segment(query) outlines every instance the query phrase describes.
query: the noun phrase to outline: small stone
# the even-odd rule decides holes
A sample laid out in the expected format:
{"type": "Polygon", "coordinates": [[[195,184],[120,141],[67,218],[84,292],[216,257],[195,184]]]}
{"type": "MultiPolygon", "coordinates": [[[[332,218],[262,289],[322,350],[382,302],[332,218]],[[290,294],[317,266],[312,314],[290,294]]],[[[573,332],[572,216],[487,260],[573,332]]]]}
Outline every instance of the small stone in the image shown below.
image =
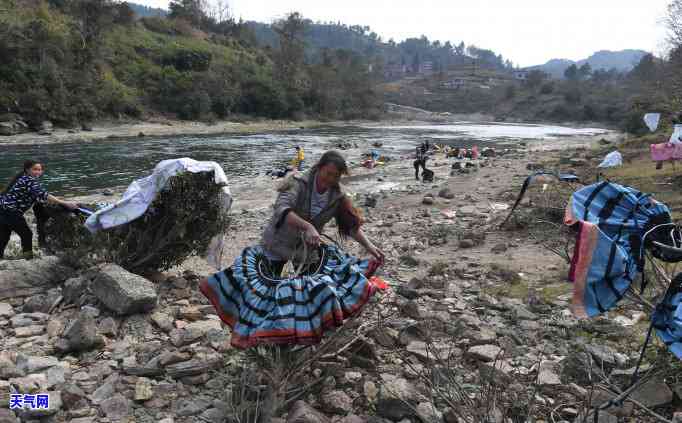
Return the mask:
{"type": "Polygon", "coordinates": [[[87,404],[86,395],[84,391],[75,384],[68,383],[60,386],[62,398],[64,405],[67,410],[78,409],[83,407],[87,404]]]}
{"type": "Polygon", "coordinates": [[[11,318],[15,313],[13,308],[12,305],[8,304],[9,303],[0,302],[0,317],[7,318],[11,318]]]}
{"type": "Polygon", "coordinates": [[[603,365],[606,367],[613,367],[617,365],[618,361],[616,357],[616,352],[611,348],[605,345],[593,344],[585,346],[585,350],[593,357],[599,366],[603,365]]]}
{"type": "Polygon", "coordinates": [[[33,325],[29,326],[15,328],[15,336],[18,338],[25,338],[34,336],[38,336],[43,334],[45,330],[45,326],[39,325],[33,325]]]}
{"type": "Polygon", "coordinates": [[[130,401],[120,394],[116,394],[101,402],[100,406],[105,415],[111,420],[114,421],[120,420],[126,417],[130,417],[132,413],[131,412],[131,406],[130,401]]]}
{"type": "Polygon", "coordinates": [[[203,398],[200,397],[195,399],[184,399],[179,402],[177,407],[176,414],[181,417],[186,417],[199,415],[202,412],[211,406],[211,402],[203,398]]]}
{"type": "Polygon", "coordinates": [[[55,318],[56,319],[50,319],[47,324],[47,334],[49,338],[59,337],[64,331],[65,325],[63,321],[55,318]]]}
{"type": "Polygon", "coordinates": [[[111,317],[104,318],[99,324],[99,332],[104,335],[108,335],[113,337],[117,336],[119,328],[119,324],[115,319],[111,317]]]}
{"type": "Polygon", "coordinates": [[[363,391],[369,403],[374,403],[377,399],[379,392],[379,390],[374,382],[370,381],[368,381],[364,383],[363,387],[363,391]]]}
{"type": "Polygon", "coordinates": [[[64,332],[63,339],[65,342],[55,345],[57,349],[66,352],[74,351],[78,352],[91,350],[102,345],[102,340],[97,334],[97,328],[94,318],[88,314],[80,314],[69,326],[64,332]]]}
{"type": "Polygon", "coordinates": [[[226,411],[222,409],[218,408],[210,408],[202,413],[199,417],[201,421],[206,421],[210,423],[222,423],[226,421],[228,416],[226,411]]]}
{"type": "Polygon", "coordinates": [[[48,388],[59,387],[63,386],[67,379],[70,375],[70,369],[63,366],[60,365],[49,368],[47,371],[47,384],[48,388]]]}
{"type": "Polygon", "coordinates": [[[427,205],[432,205],[435,203],[435,199],[430,195],[428,195],[424,197],[422,201],[422,204],[427,205]]]}
{"type": "Polygon", "coordinates": [[[182,383],[186,385],[192,386],[196,386],[203,385],[211,379],[210,375],[209,375],[205,373],[201,374],[192,376],[188,376],[181,379],[182,383]]]}
{"type": "Polygon", "coordinates": [[[119,378],[118,374],[113,374],[107,378],[105,382],[94,391],[90,398],[94,404],[101,404],[106,400],[111,398],[117,391],[116,386],[118,382],[119,378]]]}
{"type": "Polygon", "coordinates": [[[351,384],[355,383],[361,380],[362,378],[362,373],[358,372],[354,372],[348,371],[350,372],[345,372],[344,377],[344,381],[351,384]]]}
{"type": "Polygon", "coordinates": [[[101,313],[99,309],[95,307],[89,305],[85,305],[81,307],[81,312],[87,314],[91,315],[93,318],[97,318],[100,314],[101,313]]]}
{"type": "Polygon", "coordinates": [[[62,290],[62,294],[66,303],[80,305],[80,299],[83,294],[87,292],[89,283],[89,280],[83,277],[77,277],[66,280],[63,286],[62,290]]]}
{"type": "Polygon", "coordinates": [[[500,254],[506,252],[508,249],[507,245],[503,243],[499,244],[498,244],[491,248],[491,252],[495,254],[500,254]]]}
{"type": "Polygon", "coordinates": [[[502,350],[501,348],[495,345],[482,345],[471,347],[466,353],[473,358],[485,362],[493,362],[499,357],[502,350]]]}
{"type": "Polygon", "coordinates": [[[160,357],[159,363],[163,366],[166,366],[182,362],[187,361],[191,359],[191,355],[188,353],[183,353],[176,351],[165,351],[160,357]]]}
{"type": "Polygon", "coordinates": [[[153,397],[153,391],[151,383],[149,379],[142,377],[138,379],[135,388],[135,397],[134,397],[136,401],[147,401],[153,397]]]}
{"type": "Polygon", "coordinates": [[[173,322],[173,318],[165,313],[159,312],[154,312],[151,316],[152,321],[161,329],[166,332],[170,332],[174,329],[173,322]]]}
{"type": "Polygon", "coordinates": [[[38,372],[49,368],[58,365],[59,363],[58,359],[54,357],[41,357],[27,356],[23,354],[17,354],[16,364],[18,369],[25,374],[29,374],[38,372]]]}
{"type": "Polygon", "coordinates": [[[326,393],[322,395],[321,402],[325,410],[330,413],[344,415],[348,413],[352,408],[352,400],[345,392],[338,390],[334,390],[326,393]]]}
{"type": "Polygon", "coordinates": [[[558,372],[558,363],[551,361],[541,361],[539,368],[539,373],[537,379],[538,385],[545,387],[551,387],[561,385],[561,381],[558,372]]]}
{"type": "Polygon", "coordinates": [[[474,248],[476,244],[475,243],[473,240],[469,239],[463,239],[459,241],[459,247],[463,249],[467,249],[474,248]]]}
{"type": "Polygon", "coordinates": [[[443,420],[443,414],[437,410],[435,406],[431,403],[419,403],[416,408],[417,415],[423,423],[441,423],[443,420]]]}
{"type": "Polygon", "coordinates": [[[9,354],[5,354],[4,352],[0,352],[0,379],[8,380],[9,379],[22,376],[24,373],[21,372],[9,356],[9,354]]]}
{"type": "Polygon", "coordinates": [[[319,412],[303,401],[296,401],[293,405],[287,416],[287,423],[331,423],[331,420],[323,414],[319,412]]]}
{"type": "Polygon", "coordinates": [[[413,319],[418,320],[422,318],[422,314],[420,308],[416,302],[412,300],[409,300],[402,305],[401,310],[404,315],[413,319]]]}

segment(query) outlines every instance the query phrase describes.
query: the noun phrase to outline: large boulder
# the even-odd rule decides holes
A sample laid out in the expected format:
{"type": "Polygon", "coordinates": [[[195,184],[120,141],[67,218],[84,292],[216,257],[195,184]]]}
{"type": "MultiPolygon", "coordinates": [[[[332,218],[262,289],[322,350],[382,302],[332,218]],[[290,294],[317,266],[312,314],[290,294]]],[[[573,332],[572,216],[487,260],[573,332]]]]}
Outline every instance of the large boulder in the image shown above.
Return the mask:
{"type": "Polygon", "coordinates": [[[9,113],[0,115],[0,136],[9,136],[18,134],[23,133],[28,131],[28,125],[24,122],[20,116],[12,113],[9,113]]]}
{"type": "Polygon", "coordinates": [[[92,291],[102,303],[111,310],[120,315],[127,315],[151,311],[157,305],[157,293],[155,287],[152,282],[140,276],[131,273],[119,266],[114,264],[109,264],[104,267],[94,281],[92,285],[92,291]]]}
{"type": "Polygon", "coordinates": [[[49,256],[43,258],[31,260],[12,260],[0,261],[0,301],[11,298],[31,296],[43,293],[56,285],[74,276],[75,270],[61,264],[58,258],[53,256],[49,256]]]}

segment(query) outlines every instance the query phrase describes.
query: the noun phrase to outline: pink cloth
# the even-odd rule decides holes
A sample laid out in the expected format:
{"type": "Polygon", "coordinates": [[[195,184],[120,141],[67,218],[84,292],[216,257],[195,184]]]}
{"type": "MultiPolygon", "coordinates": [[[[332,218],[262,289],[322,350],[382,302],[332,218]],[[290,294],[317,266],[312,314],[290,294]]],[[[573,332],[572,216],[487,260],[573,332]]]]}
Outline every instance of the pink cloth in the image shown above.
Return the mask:
{"type": "Polygon", "coordinates": [[[682,144],[677,144],[664,143],[660,144],[651,144],[650,148],[652,160],[658,162],[663,161],[678,160],[682,160],[682,144]]]}
{"type": "Polygon", "coordinates": [[[479,153],[477,145],[472,148],[472,159],[476,160],[477,159],[479,158],[479,153]]]}

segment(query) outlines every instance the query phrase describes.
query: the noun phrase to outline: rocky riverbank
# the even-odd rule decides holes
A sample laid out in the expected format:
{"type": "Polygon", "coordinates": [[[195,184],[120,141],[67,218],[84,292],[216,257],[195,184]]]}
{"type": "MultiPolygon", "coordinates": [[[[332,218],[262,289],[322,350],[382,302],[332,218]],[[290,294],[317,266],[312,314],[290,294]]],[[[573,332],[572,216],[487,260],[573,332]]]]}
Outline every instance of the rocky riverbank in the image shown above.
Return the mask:
{"type": "MultiPolygon", "coordinates": [[[[415,183],[411,160],[396,160],[388,166],[370,170],[358,169],[347,183],[367,216],[366,232],[386,252],[388,260],[381,274],[391,287],[368,303],[363,314],[325,342],[323,354],[295,371],[296,380],[279,421],[296,422],[524,422],[528,416],[544,422],[576,422],[623,387],[636,361],[642,328],[638,311],[628,307],[597,320],[577,321],[570,314],[571,286],[565,282],[568,264],[521,231],[501,230],[499,224],[516,196],[530,164],[561,157],[569,167],[591,166],[585,150],[536,146],[513,148],[503,154],[455,171],[442,155],[431,162],[436,175],[434,184],[415,183]]],[[[57,263],[55,258],[45,257],[33,262],[0,261],[0,393],[51,393],[51,409],[17,413],[22,422],[211,422],[238,421],[239,399],[252,401],[263,378],[245,388],[244,370],[254,363],[253,356],[230,347],[228,330],[196,287],[200,279],[214,270],[198,257],[150,281],[110,265],[78,270],[57,263]]],[[[601,412],[598,422],[649,421],[649,409],[670,417],[682,391],[674,378],[658,377],[633,394],[632,400],[601,412]]],[[[275,192],[244,188],[235,191],[236,202],[225,266],[246,246],[257,242],[275,192]]],[[[0,408],[0,422],[17,422],[14,412],[0,408]]],[[[361,255],[355,245],[347,248],[361,255]]]]}

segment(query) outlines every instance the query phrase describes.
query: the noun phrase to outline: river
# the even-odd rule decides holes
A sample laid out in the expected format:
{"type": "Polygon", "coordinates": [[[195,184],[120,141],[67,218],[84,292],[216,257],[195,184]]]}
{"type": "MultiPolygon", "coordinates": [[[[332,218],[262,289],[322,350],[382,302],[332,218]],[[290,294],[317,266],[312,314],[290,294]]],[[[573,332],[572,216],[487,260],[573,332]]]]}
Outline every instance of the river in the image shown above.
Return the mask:
{"type": "MultiPolygon", "coordinates": [[[[120,188],[128,185],[132,180],[149,174],[157,162],[168,158],[190,157],[197,160],[213,160],[222,165],[231,182],[248,183],[249,178],[263,174],[268,170],[280,167],[294,155],[293,146],[303,145],[308,165],[324,151],[335,148],[341,141],[356,144],[361,151],[369,151],[376,142],[383,145],[376,149],[382,154],[395,157],[411,152],[417,144],[423,141],[468,147],[473,146],[506,145],[540,140],[561,142],[568,138],[581,138],[604,134],[609,131],[595,128],[575,128],[541,125],[460,123],[445,125],[324,127],[315,129],[269,133],[253,135],[191,136],[157,138],[153,137],[115,140],[108,139],[89,142],[18,145],[3,145],[0,137],[0,181],[8,180],[19,168],[25,158],[33,158],[46,164],[46,173],[42,181],[48,189],[58,195],[86,195],[100,192],[106,188],[120,188]]],[[[360,152],[353,150],[348,157],[353,163],[360,160],[360,152]]]]}

